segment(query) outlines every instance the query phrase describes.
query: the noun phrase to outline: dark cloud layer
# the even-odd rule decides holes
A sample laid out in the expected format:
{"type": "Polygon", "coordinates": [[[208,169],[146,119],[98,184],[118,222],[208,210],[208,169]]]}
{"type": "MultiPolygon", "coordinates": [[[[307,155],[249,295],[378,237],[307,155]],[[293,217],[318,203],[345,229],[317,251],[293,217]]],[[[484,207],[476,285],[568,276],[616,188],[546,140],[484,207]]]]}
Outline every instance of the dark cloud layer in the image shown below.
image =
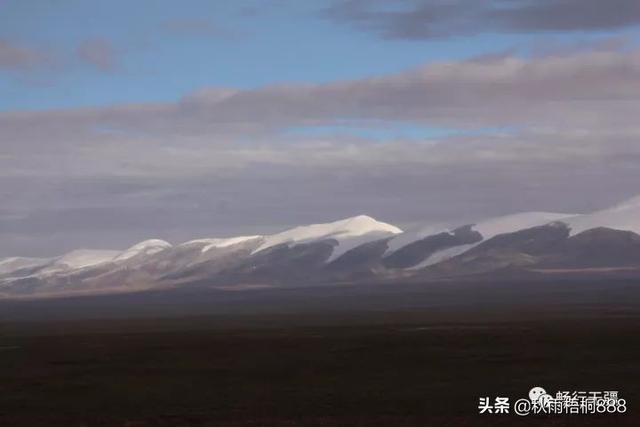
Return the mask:
{"type": "Polygon", "coordinates": [[[395,2],[380,0],[345,0],[336,2],[325,12],[326,16],[339,22],[345,22],[365,30],[375,32],[387,38],[414,39],[423,39],[456,36],[465,36],[486,33],[500,32],[526,33],[546,31],[595,31],[619,29],[640,25],[640,2],[633,0],[468,0],[402,0],[395,2]]]}

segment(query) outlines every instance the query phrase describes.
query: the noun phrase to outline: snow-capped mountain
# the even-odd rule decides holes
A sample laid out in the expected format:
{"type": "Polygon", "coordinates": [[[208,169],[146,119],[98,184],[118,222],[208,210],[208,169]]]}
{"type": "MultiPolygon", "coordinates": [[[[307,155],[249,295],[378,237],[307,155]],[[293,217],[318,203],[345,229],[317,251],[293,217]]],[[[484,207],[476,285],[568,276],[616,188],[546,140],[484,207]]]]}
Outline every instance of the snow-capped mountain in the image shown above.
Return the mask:
{"type": "Polygon", "coordinates": [[[324,224],[316,224],[297,227],[280,233],[265,237],[264,242],[254,251],[257,252],[281,244],[293,245],[308,242],[324,240],[332,240],[336,242],[336,246],[329,260],[335,259],[352,248],[368,242],[402,233],[401,229],[392,225],[378,221],[366,215],[360,215],[346,219],[324,224]]]}
{"type": "Polygon", "coordinates": [[[257,235],[251,236],[242,236],[227,238],[217,238],[199,239],[186,242],[181,245],[186,246],[200,246],[201,253],[205,253],[213,249],[229,247],[234,245],[248,241],[262,239],[263,236],[257,235]]]}
{"type": "Polygon", "coordinates": [[[120,253],[119,251],[107,250],[101,250],[81,249],[72,251],[59,258],[50,266],[48,268],[55,270],[59,269],[62,270],[78,269],[98,265],[112,260],[117,257],[120,253]]]}
{"type": "Polygon", "coordinates": [[[115,262],[119,262],[128,260],[143,256],[149,256],[157,253],[172,247],[170,243],[163,240],[155,239],[150,239],[134,245],[116,256],[112,260],[115,262]]]}
{"type": "Polygon", "coordinates": [[[445,227],[428,225],[404,232],[396,226],[362,215],[327,223],[295,227],[275,234],[198,239],[173,245],[163,240],[153,239],[140,242],[122,251],[81,249],[54,258],[8,258],[0,261],[0,296],[35,296],[85,293],[133,291],[188,286],[199,286],[240,289],[256,286],[299,286],[329,283],[407,280],[415,280],[512,271],[542,274],[553,272],[637,270],[640,278],[640,233],[640,196],[621,204],[589,214],[576,214],[541,212],[525,212],[445,227]]]}
{"type": "Polygon", "coordinates": [[[11,257],[6,259],[0,260],[0,277],[11,274],[15,272],[23,271],[33,269],[41,268],[52,262],[52,259],[44,258],[11,257]]]}
{"type": "MultiPolygon", "coordinates": [[[[417,268],[426,267],[453,257],[460,255],[483,242],[499,235],[546,224],[555,221],[562,221],[575,217],[575,214],[541,212],[525,212],[485,219],[475,224],[469,224],[470,230],[478,232],[481,238],[474,241],[462,241],[457,244],[452,243],[430,251],[425,251],[419,263],[415,263],[412,267],[417,268]]],[[[445,233],[453,236],[454,232],[447,229],[438,230],[429,226],[401,234],[390,241],[386,256],[390,257],[394,253],[401,249],[438,234],[445,233]]]]}
{"type": "Polygon", "coordinates": [[[640,195],[627,201],[610,208],[594,212],[594,213],[583,215],[577,215],[571,218],[566,219],[567,224],[571,226],[571,234],[574,235],[593,228],[600,227],[605,227],[618,230],[630,231],[636,233],[640,233],[640,195]]]}

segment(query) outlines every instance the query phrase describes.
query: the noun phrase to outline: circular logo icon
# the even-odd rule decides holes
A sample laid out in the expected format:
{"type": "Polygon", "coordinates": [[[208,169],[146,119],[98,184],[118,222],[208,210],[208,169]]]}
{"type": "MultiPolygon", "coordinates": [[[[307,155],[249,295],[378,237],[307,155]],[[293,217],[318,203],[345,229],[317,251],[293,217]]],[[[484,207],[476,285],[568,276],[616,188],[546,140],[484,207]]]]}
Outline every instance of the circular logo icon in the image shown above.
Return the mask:
{"type": "Polygon", "coordinates": [[[546,392],[544,388],[537,386],[532,388],[529,392],[529,398],[533,404],[537,404],[541,406],[545,406],[549,404],[551,397],[546,392]]]}

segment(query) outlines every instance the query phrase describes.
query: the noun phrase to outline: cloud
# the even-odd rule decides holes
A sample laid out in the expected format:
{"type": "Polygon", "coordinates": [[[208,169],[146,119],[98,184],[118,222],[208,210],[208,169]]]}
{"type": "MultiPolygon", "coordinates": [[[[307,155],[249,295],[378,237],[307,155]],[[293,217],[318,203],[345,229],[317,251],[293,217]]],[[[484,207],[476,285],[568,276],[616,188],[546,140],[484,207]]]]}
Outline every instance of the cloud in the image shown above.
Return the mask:
{"type": "Polygon", "coordinates": [[[468,0],[403,0],[396,2],[388,2],[381,0],[341,0],[336,2],[324,12],[325,16],[340,23],[347,23],[361,29],[376,33],[386,38],[399,39],[424,39],[457,36],[466,36],[485,33],[529,33],[551,31],[597,31],[621,29],[640,25],[640,4],[635,0],[613,0],[609,1],[593,0],[490,0],[486,1],[468,0]]]}
{"type": "MultiPolygon", "coordinates": [[[[463,61],[436,63],[414,70],[371,78],[322,84],[288,84],[249,90],[212,88],[196,92],[175,103],[134,105],[0,114],[0,131],[4,144],[2,176],[16,173],[24,161],[40,172],[60,168],[60,173],[81,175],[101,170],[126,174],[174,174],[197,173],[208,168],[236,170],[257,162],[277,164],[319,161],[327,159],[326,163],[347,161],[355,148],[345,149],[344,138],[297,137],[285,132],[289,129],[327,125],[378,127],[393,123],[462,129],[478,138],[483,137],[484,129],[504,129],[507,135],[573,134],[585,138],[635,133],[638,128],[636,114],[640,98],[640,50],[577,51],[568,54],[523,58],[512,54],[490,55],[463,61]],[[153,158],[127,155],[132,150],[153,151],[153,158]],[[41,155],[43,163],[59,156],[50,168],[38,164],[41,155]],[[318,154],[310,159],[303,152],[314,152],[318,154]],[[24,156],[24,149],[39,155],[24,156]]],[[[388,161],[396,158],[380,148],[395,144],[373,146],[366,140],[354,142],[359,160],[388,161]]],[[[495,143],[505,153],[509,148],[496,136],[495,143]]],[[[462,161],[464,153],[457,153],[450,161],[462,161]]],[[[442,159],[442,155],[429,155],[429,160],[442,159]]],[[[570,143],[580,148],[580,137],[570,143]]]]}
{"type": "Polygon", "coordinates": [[[104,72],[113,72],[117,67],[117,59],[115,50],[110,41],[99,38],[86,40],[79,45],[77,51],[78,58],[85,63],[94,67],[98,70],[104,72]]]}
{"type": "Polygon", "coordinates": [[[27,71],[39,66],[44,65],[49,63],[51,59],[47,53],[41,50],[17,44],[4,40],[0,40],[0,69],[5,69],[13,71],[27,71]]]}
{"type": "MultiPolygon", "coordinates": [[[[32,84],[40,81],[44,78],[46,80],[54,79],[58,73],[75,65],[69,52],[56,50],[37,48],[18,43],[0,39],[0,70],[5,70],[21,77],[23,82],[32,84]]],[[[117,69],[118,63],[117,53],[110,41],[99,38],[84,40],[76,49],[75,55],[82,63],[87,64],[102,72],[111,72],[117,69]]]]}
{"type": "Polygon", "coordinates": [[[640,96],[640,50],[597,50],[525,58],[512,54],[488,55],[467,60],[435,63],[404,72],[357,80],[339,81],[323,84],[284,84],[255,89],[212,88],[200,90],[174,103],[113,106],[106,108],[85,108],[32,113],[7,113],[0,116],[4,134],[14,138],[36,141],[43,137],[72,143],[89,137],[114,139],[173,138],[215,136],[219,139],[252,138],[257,135],[272,134],[292,127],[339,124],[345,121],[363,125],[392,122],[473,129],[491,127],[569,127],[583,129],[599,129],[635,126],[637,102],[640,96]]]}
{"type": "Polygon", "coordinates": [[[29,247],[46,254],[78,246],[125,247],[137,238],[158,237],[177,241],[200,236],[258,232],[268,229],[365,213],[393,222],[464,221],[490,215],[529,209],[586,211],[606,206],[639,192],[640,128],[636,120],[640,102],[640,50],[616,45],[589,50],[582,48],[527,57],[508,52],[459,61],[441,62],[395,74],[321,84],[284,84],[255,89],[209,88],[192,93],[177,102],[0,114],[0,233],[3,237],[0,253],[30,255],[29,247]],[[368,138],[339,129],[388,126],[447,127],[455,131],[437,136],[368,138]],[[288,130],[321,125],[334,130],[321,135],[297,134],[288,130]]]}

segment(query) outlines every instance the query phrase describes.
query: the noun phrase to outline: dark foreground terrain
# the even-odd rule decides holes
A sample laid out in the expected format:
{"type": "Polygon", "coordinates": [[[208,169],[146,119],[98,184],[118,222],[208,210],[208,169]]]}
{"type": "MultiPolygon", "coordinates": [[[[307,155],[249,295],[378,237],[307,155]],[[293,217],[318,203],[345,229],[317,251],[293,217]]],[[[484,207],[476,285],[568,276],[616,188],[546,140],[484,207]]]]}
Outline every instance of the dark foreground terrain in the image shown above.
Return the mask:
{"type": "MultiPolygon", "coordinates": [[[[97,301],[78,299],[50,302],[49,319],[43,302],[0,305],[5,315],[0,331],[0,426],[131,426],[320,426],[577,425],[640,425],[640,341],[640,311],[636,296],[625,283],[602,293],[602,286],[586,286],[580,297],[560,296],[516,299],[484,298],[494,286],[458,305],[449,293],[413,289],[412,298],[396,301],[380,289],[389,303],[349,310],[338,307],[334,298],[327,295],[324,310],[318,305],[310,312],[255,310],[258,314],[232,313],[174,317],[126,316],[113,318],[62,316],[65,308],[85,302],[100,314],[97,301]],[[525,397],[532,386],[543,386],[548,391],[595,391],[616,390],[627,400],[629,409],[625,415],[530,417],[478,414],[478,397],[508,396],[512,401],[525,397]],[[20,318],[19,313],[32,313],[33,319],[20,318]]],[[[475,294],[459,289],[459,296],[475,294]]]]}

